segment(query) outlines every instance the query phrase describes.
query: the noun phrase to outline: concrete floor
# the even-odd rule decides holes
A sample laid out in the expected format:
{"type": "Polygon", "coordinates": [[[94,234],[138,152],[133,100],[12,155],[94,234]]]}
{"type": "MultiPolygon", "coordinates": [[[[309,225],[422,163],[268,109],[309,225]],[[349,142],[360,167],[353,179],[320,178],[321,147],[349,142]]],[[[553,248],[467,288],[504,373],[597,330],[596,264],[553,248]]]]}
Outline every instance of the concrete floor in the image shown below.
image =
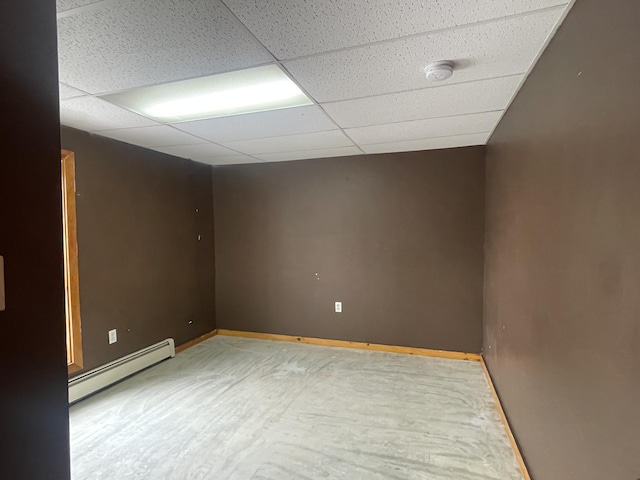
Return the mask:
{"type": "Polygon", "coordinates": [[[375,480],[389,479],[470,480],[523,480],[479,363],[229,337],[217,336],[74,406],[70,413],[73,480],[175,479],[258,480],[316,479],[375,480]]]}

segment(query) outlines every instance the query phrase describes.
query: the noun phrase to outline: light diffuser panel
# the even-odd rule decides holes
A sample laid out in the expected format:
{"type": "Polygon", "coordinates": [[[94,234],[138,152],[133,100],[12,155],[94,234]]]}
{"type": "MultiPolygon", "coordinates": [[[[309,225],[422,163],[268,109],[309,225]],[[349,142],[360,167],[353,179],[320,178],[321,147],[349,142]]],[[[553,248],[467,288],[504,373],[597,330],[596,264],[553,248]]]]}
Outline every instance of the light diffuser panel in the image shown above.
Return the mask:
{"type": "Polygon", "coordinates": [[[102,99],[163,123],[168,123],[219,117],[308,105],[314,104],[287,75],[275,64],[260,67],[160,85],[133,89],[128,91],[103,96],[102,99]]]}

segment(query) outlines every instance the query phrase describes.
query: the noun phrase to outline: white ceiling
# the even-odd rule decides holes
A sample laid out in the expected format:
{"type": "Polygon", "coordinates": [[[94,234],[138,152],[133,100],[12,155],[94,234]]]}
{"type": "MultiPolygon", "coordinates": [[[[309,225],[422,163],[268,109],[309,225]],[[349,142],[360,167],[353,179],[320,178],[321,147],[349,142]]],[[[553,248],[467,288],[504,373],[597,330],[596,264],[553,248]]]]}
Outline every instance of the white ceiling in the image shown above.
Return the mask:
{"type": "Polygon", "coordinates": [[[181,157],[216,165],[432,149],[485,144],[517,90],[569,8],[568,0],[198,0],[57,0],[58,13],[61,115],[62,124],[181,157]],[[312,99],[316,105],[281,110],[164,125],[104,101],[99,96],[124,90],[269,64],[278,64],[312,99]],[[441,83],[428,82],[422,68],[438,60],[452,60],[456,64],[453,78],[441,83]]]}

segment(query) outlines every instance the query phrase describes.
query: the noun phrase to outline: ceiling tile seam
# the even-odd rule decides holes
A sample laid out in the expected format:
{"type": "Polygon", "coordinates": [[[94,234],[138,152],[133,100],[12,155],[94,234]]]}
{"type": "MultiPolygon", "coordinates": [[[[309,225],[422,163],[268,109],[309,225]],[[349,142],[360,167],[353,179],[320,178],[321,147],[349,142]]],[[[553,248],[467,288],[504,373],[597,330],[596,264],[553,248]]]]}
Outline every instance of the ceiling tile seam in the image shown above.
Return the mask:
{"type": "Polygon", "coordinates": [[[318,102],[303,88],[295,78],[288,70],[285,66],[278,61],[280,68],[284,70],[289,77],[297,84],[308,97],[313,99],[317,106],[328,119],[335,125],[337,129],[341,131],[343,135],[349,139],[353,144],[356,147],[364,154],[365,153],[355,141],[350,137],[342,126],[328,114],[320,102],[318,102]]]}
{"type": "MultiPolygon", "coordinates": [[[[323,105],[355,100],[379,97],[381,96],[413,92],[422,90],[480,82],[523,75],[523,73],[519,73],[479,79],[449,84],[435,85],[427,87],[397,91],[368,96],[354,97],[338,100],[333,100],[321,103],[316,101],[297,81],[293,76],[277,59],[267,48],[268,54],[274,58],[272,62],[262,63],[256,66],[270,65],[274,63],[278,65],[297,86],[318,106],[331,122],[349,138],[349,135],[343,130],[346,128],[355,128],[374,125],[376,124],[360,125],[353,127],[343,127],[330,116],[323,107],[323,105]]],[[[69,100],[87,97],[96,98],[116,107],[135,114],[161,125],[171,126],[173,124],[185,123],[188,121],[180,122],[163,122],[140,113],[109,102],[100,96],[115,93],[125,92],[147,87],[167,84],[167,82],[161,83],[157,83],[110,92],[103,92],[95,94],[88,93],[85,95],[81,95],[62,100],[69,100]]],[[[203,78],[212,75],[202,75],[180,80],[184,81],[197,78],[203,78]]],[[[84,92],[79,88],[65,82],[60,82],[66,85],[84,92]]],[[[229,70],[221,73],[225,73],[244,70],[246,68],[229,70]]],[[[90,130],[97,132],[111,129],[103,129],[99,130],[90,130]]],[[[207,143],[211,140],[204,139],[207,143]]],[[[260,137],[263,138],[272,138],[270,137],[260,137]]],[[[392,123],[400,123],[398,122],[389,122],[392,123]]]]}
{"type": "Polygon", "coordinates": [[[320,108],[327,117],[336,127],[339,130],[352,142],[354,146],[359,147],[346,133],[342,127],[329,115],[327,113],[317,100],[304,88],[275,55],[275,54],[268,49],[249,28],[249,27],[242,22],[228,6],[224,0],[219,0],[223,6],[241,27],[267,51],[273,60],[274,63],[278,65],[283,72],[288,76],[312,102],[320,108]]]}
{"type": "MultiPolygon", "coordinates": [[[[208,144],[212,142],[209,140],[203,139],[188,132],[172,128],[181,134],[188,135],[203,141],[200,143],[182,143],[176,144],[154,145],[149,146],[148,148],[182,146],[208,144]]],[[[103,137],[105,132],[116,132],[125,131],[130,132],[133,130],[138,130],[142,129],[155,128],[159,126],[163,126],[172,127],[171,125],[158,125],[156,126],[143,126],[129,127],[110,129],[98,130],[94,130],[95,133],[100,133],[103,137]]],[[[112,137],[108,137],[116,140],[118,140],[112,137]]]]}
{"type": "Polygon", "coordinates": [[[570,3],[572,3],[576,0],[567,1],[551,6],[514,14],[501,16],[475,22],[422,32],[402,36],[389,39],[375,41],[367,43],[356,45],[304,55],[279,59],[274,55],[277,61],[285,63],[312,58],[325,55],[366,48],[372,46],[381,45],[416,38],[444,33],[456,30],[461,30],[479,26],[482,26],[501,21],[515,19],[565,8],[570,3]]]}
{"type": "Polygon", "coordinates": [[[59,12],[57,12],[56,16],[57,20],[63,18],[80,14],[86,12],[96,11],[103,8],[119,3],[121,3],[125,0],[102,0],[89,4],[83,5],[59,12]]]}
{"type": "Polygon", "coordinates": [[[341,129],[334,129],[303,133],[297,133],[282,135],[276,135],[258,138],[253,137],[241,140],[233,140],[221,141],[215,142],[211,140],[208,140],[198,135],[189,133],[178,129],[172,125],[169,124],[165,126],[171,127],[182,133],[186,133],[200,139],[204,140],[205,143],[212,143],[224,148],[230,148],[225,145],[231,143],[245,142],[257,140],[263,140],[275,138],[279,138],[286,139],[286,137],[292,137],[304,135],[312,135],[318,133],[334,132],[341,129]]]}
{"type": "MultiPolygon", "coordinates": [[[[241,155],[244,157],[248,157],[254,160],[256,160],[256,162],[261,163],[266,162],[252,155],[244,154],[241,155]]],[[[222,157],[206,157],[212,161],[220,158],[222,157]]],[[[194,160],[192,161],[197,161],[201,163],[207,163],[204,161],[198,160],[194,160]]],[[[240,164],[223,164],[226,165],[241,165],[242,163],[240,164]]],[[[208,165],[215,166],[217,165],[210,164],[208,165]]],[[[233,156],[231,155],[226,155],[229,156],[233,156]]],[[[217,166],[221,166],[223,165],[219,165],[217,166]]]]}
{"type": "MultiPolygon", "coordinates": [[[[218,140],[218,142],[234,142],[238,141],[261,140],[271,138],[282,137],[296,135],[301,135],[326,132],[340,130],[340,128],[334,125],[334,128],[325,128],[308,132],[297,133],[284,135],[270,135],[231,140],[218,140]]],[[[171,126],[179,130],[180,132],[189,134],[195,136],[195,135],[186,130],[181,130],[179,127],[180,124],[186,122],[175,122],[168,124],[164,124],[167,126],[171,126]]],[[[218,118],[229,118],[248,114],[240,114],[226,117],[215,117],[207,119],[197,120],[192,120],[189,122],[197,122],[211,120],[218,118]]],[[[278,109],[281,110],[301,108],[304,107],[288,107],[285,109],[278,109]]],[[[270,111],[254,112],[255,113],[267,113],[277,110],[268,110],[270,111]]],[[[315,107],[319,107],[319,105],[312,105],[315,107]]],[[[212,142],[212,139],[207,141],[212,142]]]]}
{"type": "Polygon", "coordinates": [[[396,121],[366,125],[353,127],[346,127],[347,130],[353,130],[363,128],[367,128],[381,126],[394,125],[404,123],[416,122],[434,120],[439,120],[451,118],[462,117],[473,115],[477,115],[502,112],[505,110],[503,109],[496,109],[494,110],[490,110],[474,112],[451,115],[447,115],[435,117],[430,117],[417,119],[396,121]]]}
{"type": "MultiPolygon", "coordinates": [[[[491,113],[504,112],[505,109],[490,110],[452,115],[447,115],[435,117],[431,117],[409,120],[403,120],[390,122],[362,125],[351,127],[327,129],[304,133],[297,133],[285,135],[275,135],[260,137],[254,137],[241,140],[232,140],[215,142],[195,134],[182,130],[171,124],[155,125],[156,126],[166,126],[175,130],[180,133],[189,135],[203,142],[199,143],[163,145],[164,146],[179,146],[194,145],[213,144],[231,150],[225,143],[229,143],[276,138],[280,138],[326,132],[340,130],[357,148],[361,145],[371,145],[366,143],[356,142],[344,130],[353,130],[363,128],[391,125],[414,122],[446,119],[491,113]]],[[[115,131],[129,131],[139,129],[145,129],[154,127],[154,124],[150,126],[143,126],[119,128],[115,129],[111,128],[107,129],[90,129],[89,132],[105,136],[102,132],[115,131]]],[[[327,117],[331,118],[329,114],[322,108],[322,105],[317,105],[327,117]]],[[[237,152],[243,156],[248,154],[237,152]]],[[[383,144],[389,142],[379,142],[383,144]]],[[[63,125],[76,128],[65,124],[63,125]]]]}
{"type": "MultiPolygon", "coordinates": [[[[135,143],[131,143],[127,141],[112,137],[108,136],[104,134],[107,130],[101,131],[89,131],[90,134],[95,135],[117,142],[122,143],[144,149],[149,150],[157,151],[156,148],[174,147],[194,145],[203,145],[201,144],[192,144],[170,145],[160,145],[150,146],[142,145],[135,143]]],[[[137,128],[146,128],[144,127],[134,127],[137,128]]],[[[128,129],[120,129],[123,130],[130,130],[128,129]]],[[[76,128],[75,126],[70,128],[76,128]]],[[[165,153],[164,151],[160,153],[165,153]]]]}
{"type": "Polygon", "coordinates": [[[408,139],[396,141],[392,141],[371,143],[361,143],[361,145],[366,147],[371,146],[387,144],[394,144],[411,142],[425,140],[429,140],[445,138],[454,138],[475,135],[481,135],[485,134],[490,133],[490,129],[485,131],[464,133],[463,134],[445,135],[440,135],[429,137],[425,137],[412,139],[408,139]]]}
{"type": "Polygon", "coordinates": [[[493,110],[474,112],[470,112],[462,114],[452,115],[448,115],[433,117],[428,117],[415,119],[403,120],[396,121],[390,122],[361,125],[346,127],[344,128],[348,130],[353,129],[373,127],[383,125],[392,125],[402,123],[418,121],[433,120],[462,116],[472,115],[486,113],[500,112],[504,112],[505,109],[497,109],[493,110]]]}
{"type": "Polygon", "coordinates": [[[264,163],[265,161],[257,157],[252,154],[253,155],[244,154],[244,155],[249,157],[253,159],[259,161],[257,162],[262,162],[264,163]]]}
{"type": "MultiPolygon", "coordinates": [[[[177,158],[183,160],[188,160],[213,166],[213,165],[203,160],[198,160],[194,158],[188,157],[183,157],[176,154],[164,152],[156,149],[157,148],[165,148],[163,147],[143,147],[136,145],[141,148],[145,148],[152,151],[177,158]]],[[[239,154],[238,156],[246,157],[250,157],[258,162],[265,162],[251,155],[243,154],[239,154]]],[[[206,157],[207,159],[214,160],[225,156],[229,157],[235,155],[219,155],[221,156],[206,157]]]]}
{"type": "Polygon", "coordinates": [[[301,90],[314,104],[318,106],[327,117],[336,127],[336,129],[340,130],[345,137],[349,139],[355,147],[362,151],[359,147],[344,130],[324,109],[320,104],[297,80],[288,70],[283,64],[258,38],[235,14],[228,6],[224,0],[220,0],[220,3],[227,9],[230,14],[246,31],[250,35],[258,42],[259,42],[272,58],[273,60],[281,69],[301,90]]]}
{"type": "Polygon", "coordinates": [[[241,27],[247,34],[265,50],[272,59],[272,62],[279,66],[280,68],[313,103],[315,106],[319,103],[299,83],[282,64],[276,57],[257,37],[235,14],[227,5],[224,0],[219,0],[220,3],[229,14],[235,23],[241,27]]]}
{"type": "MultiPolygon", "coordinates": [[[[87,96],[90,96],[102,99],[101,97],[104,96],[114,94],[124,93],[144,88],[164,85],[203,78],[230,73],[231,73],[274,64],[275,62],[272,61],[268,62],[262,62],[247,67],[225,70],[212,74],[211,73],[189,77],[182,78],[178,80],[173,80],[169,82],[154,82],[134,87],[131,87],[117,90],[105,91],[94,93],[87,92],[87,96]]],[[[65,82],[60,82],[77,89],[82,90],[77,87],[65,82]]]]}
{"type": "Polygon", "coordinates": [[[156,148],[175,147],[182,147],[200,145],[206,145],[210,143],[182,143],[174,144],[176,143],[157,145],[143,145],[136,143],[130,143],[130,141],[126,141],[118,138],[105,135],[106,130],[101,132],[94,132],[97,134],[113,140],[138,146],[142,148],[152,149],[156,148]]]}
{"type": "Polygon", "coordinates": [[[203,143],[209,144],[213,144],[224,148],[227,148],[223,146],[218,144],[217,143],[199,136],[199,135],[194,134],[177,129],[177,128],[170,124],[166,124],[163,126],[166,126],[174,130],[183,134],[187,134],[192,136],[203,141],[203,143]]]}
{"type": "MultiPolygon", "coordinates": [[[[270,152],[252,154],[255,155],[276,155],[307,152],[320,150],[325,151],[337,150],[347,148],[351,148],[355,146],[344,146],[340,147],[330,147],[307,149],[299,149],[290,151],[270,152]]],[[[345,155],[340,155],[332,157],[308,157],[297,159],[298,160],[310,160],[316,158],[336,158],[342,156],[350,156],[355,154],[349,154],[345,155]]],[[[265,162],[270,162],[270,160],[261,160],[265,162]]],[[[293,160],[279,160],[282,161],[295,161],[293,160]]],[[[366,155],[365,151],[362,153],[366,155]]],[[[359,155],[358,153],[354,155],[359,155]]]]}
{"type": "MultiPolygon", "coordinates": [[[[324,150],[344,148],[355,147],[359,148],[357,144],[353,143],[353,145],[331,146],[333,147],[324,146],[326,147],[302,148],[296,148],[292,150],[283,150],[264,152],[263,151],[259,152],[255,152],[250,155],[261,155],[276,154],[280,154],[296,152],[304,152],[318,150],[324,150]]],[[[248,155],[250,154],[242,154],[244,155],[248,155]]],[[[349,140],[353,142],[350,138],[349,140]]]]}
{"type": "MultiPolygon", "coordinates": [[[[261,163],[275,163],[273,162],[267,162],[262,160],[256,159],[258,161],[254,163],[249,163],[227,164],[207,164],[210,166],[214,169],[216,169],[226,167],[242,167],[248,165],[253,165],[261,163]]],[[[205,162],[201,162],[199,163],[203,163],[205,162]]]]}
{"type": "MultiPolygon", "coordinates": [[[[178,131],[195,137],[203,140],[207,143],[215,143],[220,146],[227,148],[224,144],[229,143],[257,140],[262,140],[274,138],[283,138],[293,136],[305,135],[317,133],[321,133],[340,130],[353,142],[355,146],[358,146],[358,142],[354,141],[345,130],[350,130],[380,126],[383,126],[422,121],[437,120],[485,114],[502,112],[503,109],[490,110],[452,115],[448,115],[411,120],[406,120],[387,122],[380,124],[374,124],[362,126],[341,128],[334,128],[317,130],[310,132],[286,134],[287,135],[271,135],[232,140],[219,140],[216,142],[197,135],[185,130],[181,130],[178,125],[184,122],[169,124],[164,125],[172,127],[178,131]]],[[[119,130],[128,130],[144,128],[151,128],[146,126],[140,127],[123,128],[119,130]]],[[[317,105],[321,109],[323,114],[330,118],[333,121],[328,113],[323,109],[321,105],[317,105]]],[[[485,133],[483,132],[473,132],[476,133],[485,133]]]]}
{"type": "MultiPolygon", "coordinates": [[[[82,93],[79,95],[77,95],[77,97],[84,96],[91,96],[91,94],[77,87],[75,87],[65,82],[63,82],[59,80],[58,83],[67,87],[72,88],[82,93]]],[[[68,97],[71,98],[77,98],[75,97],[68,97]]]]}
{"type": "MultiPolygon", "coordinates": [[[[423,87],[377,94],[373,95],[356,97],[349,97],[344,99],[323,101],[318,101],[305,90],[287,69],[287,68],[274,58],[272,62],[261,63],[251,67],[230,70],[221,72],[215,75],[240,71],[263,66],[275,64],[279,66],[284,72],[312,101],[314,105],[318,105],[370,98],[387,95],[412,92],[422,90],[433,89],[479,82],[524,75],[527,72],[522,72],[496,76],[481,78],[454,83],[437,84],[423,87]]],[[[170,124],[167,122],[163,122],[126,108],[108,101],[102,97],[108,95],[129,92],[144,88],[170,84],[185,81],[214,76],[210,74],[196,76],[170,82],[158,82],[120,90],[108,91],[93,94],[85,91],[69,83],[60,81],[58,82],[85,93],[76,97],[71,97],[65,100],[87,97],[95,98],[149,119],[161,124],[170,124]]],[[[194,120],[179,121],[169,122],[176,124],[190,122],[194,120]]],[[[337,123],[336,128],[341,128],[337,123]]]]}
{"type": "Polygon", "coordinates": [[[542,55],[555,36],[557,32],[562,25],[569,12],[573,6],[576,0],[570,0],[564,7],[565,9],[558,19],[557,22],[551,30],[527,70],[523,75],[519,83],[512,94],[501,116],[497,121],[494,127],[489,134],[487,141],[488,142],[499,125],[512,104],[531,73],[540,59],[542,55]]]}
{"type": "MultiPolygon", "coordinates": [[[[169,123],[160,123],[160,125],[149,125],[152,126],[165,126],[184,134],[189,135],[202,141],[202,143],[194,143],[178,145],[163,145],[163,147],[177,147],[189,145],[200,145],[209,144],[230,150],[240,155],[247,155],[247,154],[222,144],[202,137],[193,133],[182,130],[169,123]]],[[[150,126],[145,126],[143,127],[134,127],[117,129],[115,128],[106,128],[98,130],[92,129],[88,131],[100,135],[100,133],[111,130],[131,130],[137,128],[147,128],[150,126]]],[[[309,132],[312,133],[332,132],[338,130],[339,130],[356,146],[352,139],[348,137],[340,127],[330,130],[323,130],[316,132],[309,132]]],[[[122,109],[151,120],[155,121],[154,119],[138,113],[120,106],[107,102],[108,103],[122,109]]],[[[307,135],[307,134],[299,134],[283,135],[278,135],[271,137],[262,137],[261,139],[282,137],[286,137],[296,135],[307,135]]],[[[237,141],[258,140],[258,139],[251,138],[246,140],[237,140],[229,141],[228,143],[237,141]]],[[[110,137],[105,137],[118,141],[123,141],[121,140],[117,140],[110,137]]],[[[141,147],[144,148],[155,148],[153,147],[141,147]]]]}
{"type": "MultiPolygon", "coordinates": [[[[205,139],[197,135],[193,134],[188,134],[196,138],[203,140],[204,144],[209,144],[216,145],[216,146],[230,150],[240,155],[248,155],[242,152],[210,140],[205,139]]],[[[165,125],[173,129],[182,133],[187,133],[176,128],[169,124],[165,125]]],[[[201,145],[199,144],[191,144],[194,145],[201,145]]],[[[210,157],[215,159],[215,156],[210,157]]],[[[224,155],[219,155],[222,156],[224,155]]]]}
{"type": "MultiPolygon", "coordinates": [[[[344,129],[340,127],[340,129],[343,135],[350,141],[351,141],[354,146],[360,151],[364,154],[365,153],[357,142],[355,142],[351,136],[344,129]]],[[[319,106],[325,115],[329,118],[335,123],[337,123],[331,117],[322,107],[323,106],[319,106]]]]}
{"type": "MultiPolygon", "coordinates": [[[[110,128],[90,129],[86,131],[103,136],[102,132],[117,130],[133,130],[139,128],[147,128],[155,126],[167,126],[180,133],[189,135],[203,142],[199,143],[181,144],[167,145],[162,147],[211,144],[233,151],[241,155],[247,155],[247,154],[227,146],[221,143],[213,141],[196,134],[180,129],[174,125],[187,122],[179,122],[167,123],[159,122],[155,119],[112,103],[98,97],[97,98],[113,106],[158,123],[158,125],[117,128],[110,128]]],[[[337,125],[319,105],[315,105],[331,120],[335,127],[331,129],[325,129],[301,134],[277,135],[250,138],[243,140],[232,140],[224,142],[230,143],[240,141],[259,140],[263,139],[283,137],[326,132],[333,131],[340,131],[352,142],[354,146],[359,148],[357,144],[346,134],[342,128],[337,125]]],[[[73,99],[78,98],[84,97],[73,97],[73,99]]],[[[155,148],[153,147],[142,147],[145,148],[155,148]]],[[[115,140],[111,137],[105,137],[115,140]]],[[[219,118],[226,118],[224,117],[216,117],[219,118]]]]}
{"type": "Polygon", "coordinates": [[[525,72],[517,72],[519,73],[514,73],[470,80],[454,83],[443,83],[422,87],[377,94],[357,97],[352,97],[336,100],[323,101],[318,103],[318,105],[323,105],[365,99],[373,98],[381,96],[392,95],[435,89],[450,87],[488,81],[520,76],[524,75],[525,72]]]}
{"type": "MultiPolygon", "coordinates": [[[[94,128],[85,130],[92,133],[99,133],[105,131],[121,129],[140,128],[159,126],[163,126],[163,124],[159,124],[152,119],[148,117],[141,115],[137,114],[137,113],[111,103],[106,102],[128,113],[132,113],[143,118],[147,119],[157,124],[153,125],[146,125],[134,127],[107,128],[94,128]]],[[[75,97],[68,100],[74,100],[80,98],[85,98],[83,97],[75,97]]]]}

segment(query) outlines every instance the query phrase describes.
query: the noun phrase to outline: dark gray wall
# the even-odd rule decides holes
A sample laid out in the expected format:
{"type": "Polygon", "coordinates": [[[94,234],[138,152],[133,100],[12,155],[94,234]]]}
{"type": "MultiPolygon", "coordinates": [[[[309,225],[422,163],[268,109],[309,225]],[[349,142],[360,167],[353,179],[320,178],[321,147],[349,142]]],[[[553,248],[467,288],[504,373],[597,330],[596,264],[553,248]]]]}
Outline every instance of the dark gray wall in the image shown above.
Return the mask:
{"type": "Polygon", "coordinates": [[[0,145],[3,153],[0,162],[0,255],[5,257],[6,310],[0,312],[0,328],[4,341],[0,353],[1,384],[0,403],[0,478],[28,480],[69,479],[68,407],[67,402],[61,198],[61,181],[58,100],[55,2],[38,0],[3,0],[0,4],[0,84],[2,110],[0,125],[0,145]]]}
{"type": "Polygon", "coordinates": [[[84,361],[86,370],[98,366],[166,338],[173,337],[178,345],[215,329],[213,223],[211,167],[68,128],[62,128],[62,146],[75,153],[76,171],[80,293],[84,361]],[[114,328],[118,331],[118,343],[108,345],[108,330],[114,328]]]}
{"type": "Polygon", "coordinates": [[[216,299],[218,326],[222,328],[474,352],[480,352],[482,337],[483,223],[484,196],[484,147],[400,154],[374,155],[214,168],[216,259],[216,299]],[[334,301],[343,301],[343,314],[334,314],[334,301]]]}
{"type": "Polygon", "coordinates": [[[622,480],[640,478],[640,53],[640,2],[578,0],[493,136],[488,147],[486,227],[486,287],[484,354],[533,477],[537,480],[622,480]]]}

